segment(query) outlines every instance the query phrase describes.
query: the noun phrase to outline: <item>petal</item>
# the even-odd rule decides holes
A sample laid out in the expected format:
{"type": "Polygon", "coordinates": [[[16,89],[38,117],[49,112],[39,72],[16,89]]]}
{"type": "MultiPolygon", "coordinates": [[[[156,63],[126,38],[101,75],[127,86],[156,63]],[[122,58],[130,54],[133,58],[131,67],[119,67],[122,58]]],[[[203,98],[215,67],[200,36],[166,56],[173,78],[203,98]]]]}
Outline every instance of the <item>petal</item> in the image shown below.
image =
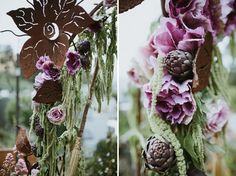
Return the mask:
{"type": "MultiPolygon", "coordinates": [[[[86,29],[86,28],[90,26],[95,22],[90,16],[82,7],[77,5],[78,6],[76,6],[70,10],[61,24],[63,23],[63,24],[62,28],[66,31],[77,34],[81,32],[86,29]]],[[[59,22],[60,24],[60,21],[59,22]]]]}
{"type": "Polygon", "coordinates": [[[160,32],[162,33],[157,33],[155,37],[154,38],[154,46],[153,46],[157,51],[160,55],[165,55],[171,51],[175,49],[175,45],[173,40],[172,39],[172,38],[168,32],[160,32]]]}
{"type": "Polygon", "coordinates": [[[32,38],[30,38],[30,39],[26,41],[22,48],[21,52],[20,53],[20,66],[23,71],[23,73],[24,77],[28,78],[30,77],[37,71],[36,66],[35,66],[38,59],[36,52],[34,48],[38,40],[36,40],[32,38]]]}
{"type": "Polygon", "coordinates": [[[36,22],[34,9],[30,8],[19,8],[21,9],[13,10],[7,13],[8,15],[12,17],[15,23],[20,30],[25,33],[31,36],[35,34],[37,31],[37,26],[40,24],[36,22]]]}

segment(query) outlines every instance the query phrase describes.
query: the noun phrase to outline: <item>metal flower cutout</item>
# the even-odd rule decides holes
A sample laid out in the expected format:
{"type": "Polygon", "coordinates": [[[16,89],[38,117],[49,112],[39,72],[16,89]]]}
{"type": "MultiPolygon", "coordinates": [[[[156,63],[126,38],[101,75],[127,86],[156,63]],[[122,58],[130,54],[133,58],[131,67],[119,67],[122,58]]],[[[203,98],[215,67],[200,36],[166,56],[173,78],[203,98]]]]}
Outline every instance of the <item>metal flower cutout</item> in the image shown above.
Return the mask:
{"type": "Polygon", "coordinates": [[[45,55],[49,56],[52,61],[60,68],[62,67],[65,59],[65,54],[69,47],[69,39],[66,33],[77,34],[81,32],[95,22],[84,9],[80,6],[76,4],[76,0],[33,0],[33,8],[22,8],[8,12],[7,14],[11,16],[18,27],[22,31],[32,37],[26,41],[22,48],[20,55],[20,65],[23,71],[24,76],[27,78],[31,77],[37,70],[35,65],[39,57],[45,55]]]}

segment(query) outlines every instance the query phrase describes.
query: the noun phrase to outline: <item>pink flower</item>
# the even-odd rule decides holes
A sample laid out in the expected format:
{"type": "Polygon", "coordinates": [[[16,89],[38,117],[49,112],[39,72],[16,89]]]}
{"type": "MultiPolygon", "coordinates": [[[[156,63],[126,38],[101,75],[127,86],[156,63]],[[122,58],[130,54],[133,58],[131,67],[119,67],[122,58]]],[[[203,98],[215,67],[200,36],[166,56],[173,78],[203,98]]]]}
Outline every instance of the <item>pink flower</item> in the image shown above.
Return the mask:
{"type": "Polygon", "coordinates": [[[17,175],[23,175],[28,174],[28,170],[25,162],[23,159],[19,159],[17,163],[16,162],[15,171],[17,175]]]}
{"type": "Polygon", "coordinates": [[[65,117],[66,115],[64,107],[61,105],[54,107],[50,109],[47,113],[48,120],[53,124],[58,125],[59,125],[65,121],[65,117]]]}
{"type": "Polygon", "coordinates": [[[213,100],[209,102],[209,100],[206,104],[207,108],[208,111],[206,115],[207,115],[207,127],[206,127],[208,132],[216,133],[221,131],[223,127],[226,123],[228,121],[229,115],[229,108],[223,98],[219,98],[218,100],[214,101],[213,100]]]}
{"type": "Polygon", "coordinates": [[[205,9],[208,8],[208,0],[184,0],[180,1],[172,0],[167,0],[165,4],[165,8],[170,17],[173,18],[177,19],[184,27],[185,25],[186,30],[190,29],[191,30],[195,29],[199,27],[202,27],[207,31],[213,32],[212,27],[211,22],[207,13],[205,13],[205,9]]]}
{"type": "Polygon", "coordinates": [[[36,67],[38,70],[42,70],[42,65],[43,67],[44,62],[49,61],[51,61],[49,57],[47,56],[41,56],[37,62],[36,63],[36,67]]]}
{"type": "Polygon", "coordinates": [[[68,71],[69,74],[71,75],[75,75],[75,74],[81,67],[81,63],[80,56],[77,52],[73,52],[69,51],[66,55],[67,55],[66,64],[68,71]]]}
{"type": "MultiPolygon", "coordinates": [[[[160,117],[169,121],[173,124],[183,124],[187,125],[191,122],[193,115],[196,110],[196,104],[192,94],[190,85],[191,81],[192,80],[187,80],[184,82],[180,84],[175,82],[170,75],[164,75],[163,80],[162,87],[157,97],[156,111],[159,113],[160,117]]],[[[149,108],[151,107],[152,99],[152,91],[149,83],[144,86],[144,90],[147,100],[147,104],[145,105],[149,108]]]]}
{"type": "Polygon", "coordinates": [[[191,30],[186,31],[183,27],[179,26],[176,19],[166,18],[162,18],[161,22],[163,27],[161,30],[157,31],[153,38],[153,48],[155,48],[157,53],[158,53],[162,56],[164,56],[168,53],[173,50],[178,50],[176,49],[187,51],[193,54],[193,56],[196,52],[198,48],[204,41],[204,37],[205,33],[203,28],[201,27],[191,30]]]}
{"type": "Polygon", "coordinates": [[[60,77],[60,71],[56,66],[54,63],[55,62],[49,61],[45,61],[42,66],[42,69],[45,74],[47,74],[44,76],[46,76],[50,79],[54,81],[58,80],[60,77]]]}

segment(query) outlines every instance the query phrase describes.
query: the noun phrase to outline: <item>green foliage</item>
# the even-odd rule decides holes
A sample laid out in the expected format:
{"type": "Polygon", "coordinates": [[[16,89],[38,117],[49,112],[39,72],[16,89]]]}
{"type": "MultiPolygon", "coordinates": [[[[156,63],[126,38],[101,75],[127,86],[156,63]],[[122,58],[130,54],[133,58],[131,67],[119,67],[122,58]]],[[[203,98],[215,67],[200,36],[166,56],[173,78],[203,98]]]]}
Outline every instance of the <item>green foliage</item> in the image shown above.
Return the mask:
{"type": "Polygon", "coordinates": [[[225,100],[229,102],[228,87],[228,74],[222,62],[222,56],[218,47],[216,46],[215,45],[213,52],[213,58],[211,70],[211,75],[209,79],[209,84],[207,88],[208,93],[211,94],[212,98],[219,95],[219,96],[223,96],[225,99],[225,100]]]}
{"type": "Polygon", "coordinates": [[[100,141],[97,145],[96,151],[95,151],[93,156],[87,164],[86,173],[86,175],[91,176],[100,176],[98,175],[105,176],[116,176],[117,174],[117,152],[116,154],[117,149],[117,145],[116,138],[112,137],[110,136],[112,135],[108,135],[107,139],[100,141]]]}
{"type": "MultiPolygon", "coordinates": [[[[30,118],[31,114],[31,97],[27,97],[23,96],[25,97],[20,97],[20,101],[19,104],[20,108],[19,117],[19,124],[20,124],[26,127],[29,127],[30,118]]],[[[5,127],[10,127],[14,126],[15,128],[16,122],[16,118],[15,120],[16,114],[16,100],[14,99],[10,99],[10,100],[7,104],[5,111],[5,115],[7,123],[6,123],[5,127]]]]}

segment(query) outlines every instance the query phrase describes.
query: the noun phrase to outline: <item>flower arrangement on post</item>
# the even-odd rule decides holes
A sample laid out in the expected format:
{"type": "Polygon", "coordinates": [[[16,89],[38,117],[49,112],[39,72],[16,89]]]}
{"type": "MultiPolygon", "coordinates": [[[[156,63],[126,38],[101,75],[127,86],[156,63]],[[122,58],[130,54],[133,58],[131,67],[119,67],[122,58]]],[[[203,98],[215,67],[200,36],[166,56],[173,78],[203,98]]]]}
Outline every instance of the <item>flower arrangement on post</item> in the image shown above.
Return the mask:
{"type": "MultiPolygon", "coordinates": [[[[236,21],[232,22],[233,15],[235,18],[235,0],[230,0],[225,2],[208,0],[185,1],[163,0],[162,5],[163,14],[159,21],[159,28],[151,34],[147,44],[142,50],[144,62],[136,67],[131,68],[128,74],[131,79],[143,93],[145,99],[141,99],[147,112],[147,117],[152,133],[145,144],[144,140],[150,132],[144,130],[145,123],[137,127],[131,126],[133,134],[129,136],[136,136],[143,149],[143,158],[147,170],[152,171],[159,175],[178,175],[182,176],[191,175],[207,175],[209,171],[206,168],[206,150],[208,150],[208,146],[217,145],[224,147],[222,143],[217,142],[220,137],[224,137],[224,132],[229,116],[229,111],[227,87],[227,73],[222,63],[223,58],[218,47],[218,42],[225,36],[231,37],[231,41],[235,44],[234,34],[236,21]],[[143,72],[140,72],[140,67],[143,72]]],[[[214,173],[214,166],[209,172],[214,173]]]]}
{"type": "MultiPolygon", "coordinates": [[[[64,0],[63,1],[51,0],[47,1],[39,0],[32,3],[28,1],[32,6],[31,8],[22,8],[8,12],[20,30],[30,36],[23,46],[20,55],[20,64],[23,74],[27,78],[32,77],[34,73],[39,73],[35,76],[34,89],[32,101],[33,113],[31,117],[31,125],[29,140],[25,129],[20,128],[16,142],[16,149],[18,157],[24,155],[15,163],[15,170],[10,167],[6,168],[6,172],[10,173],[34,175],[66,175],[70,176],[77,175],[83,175],[84,171],[82,145],[84,130],[88,112],[93,101],[101,112],[101,105],[105,98],[108,102],[112,92],[113,69],[117,53],[116,46],[116,17],[117,19],[116,1],[102,1],[96,5],[91,12],[87,13],[80,5],[81,2],[64,0]],[[33,154],[37,157],[37,161],[32,167],[26,158],[33,154]],[[34,133],[37,139],[32,143],[29,142],[34,133]]],[[[10,155],[5,161],[8,162],[10,155]]]]}

